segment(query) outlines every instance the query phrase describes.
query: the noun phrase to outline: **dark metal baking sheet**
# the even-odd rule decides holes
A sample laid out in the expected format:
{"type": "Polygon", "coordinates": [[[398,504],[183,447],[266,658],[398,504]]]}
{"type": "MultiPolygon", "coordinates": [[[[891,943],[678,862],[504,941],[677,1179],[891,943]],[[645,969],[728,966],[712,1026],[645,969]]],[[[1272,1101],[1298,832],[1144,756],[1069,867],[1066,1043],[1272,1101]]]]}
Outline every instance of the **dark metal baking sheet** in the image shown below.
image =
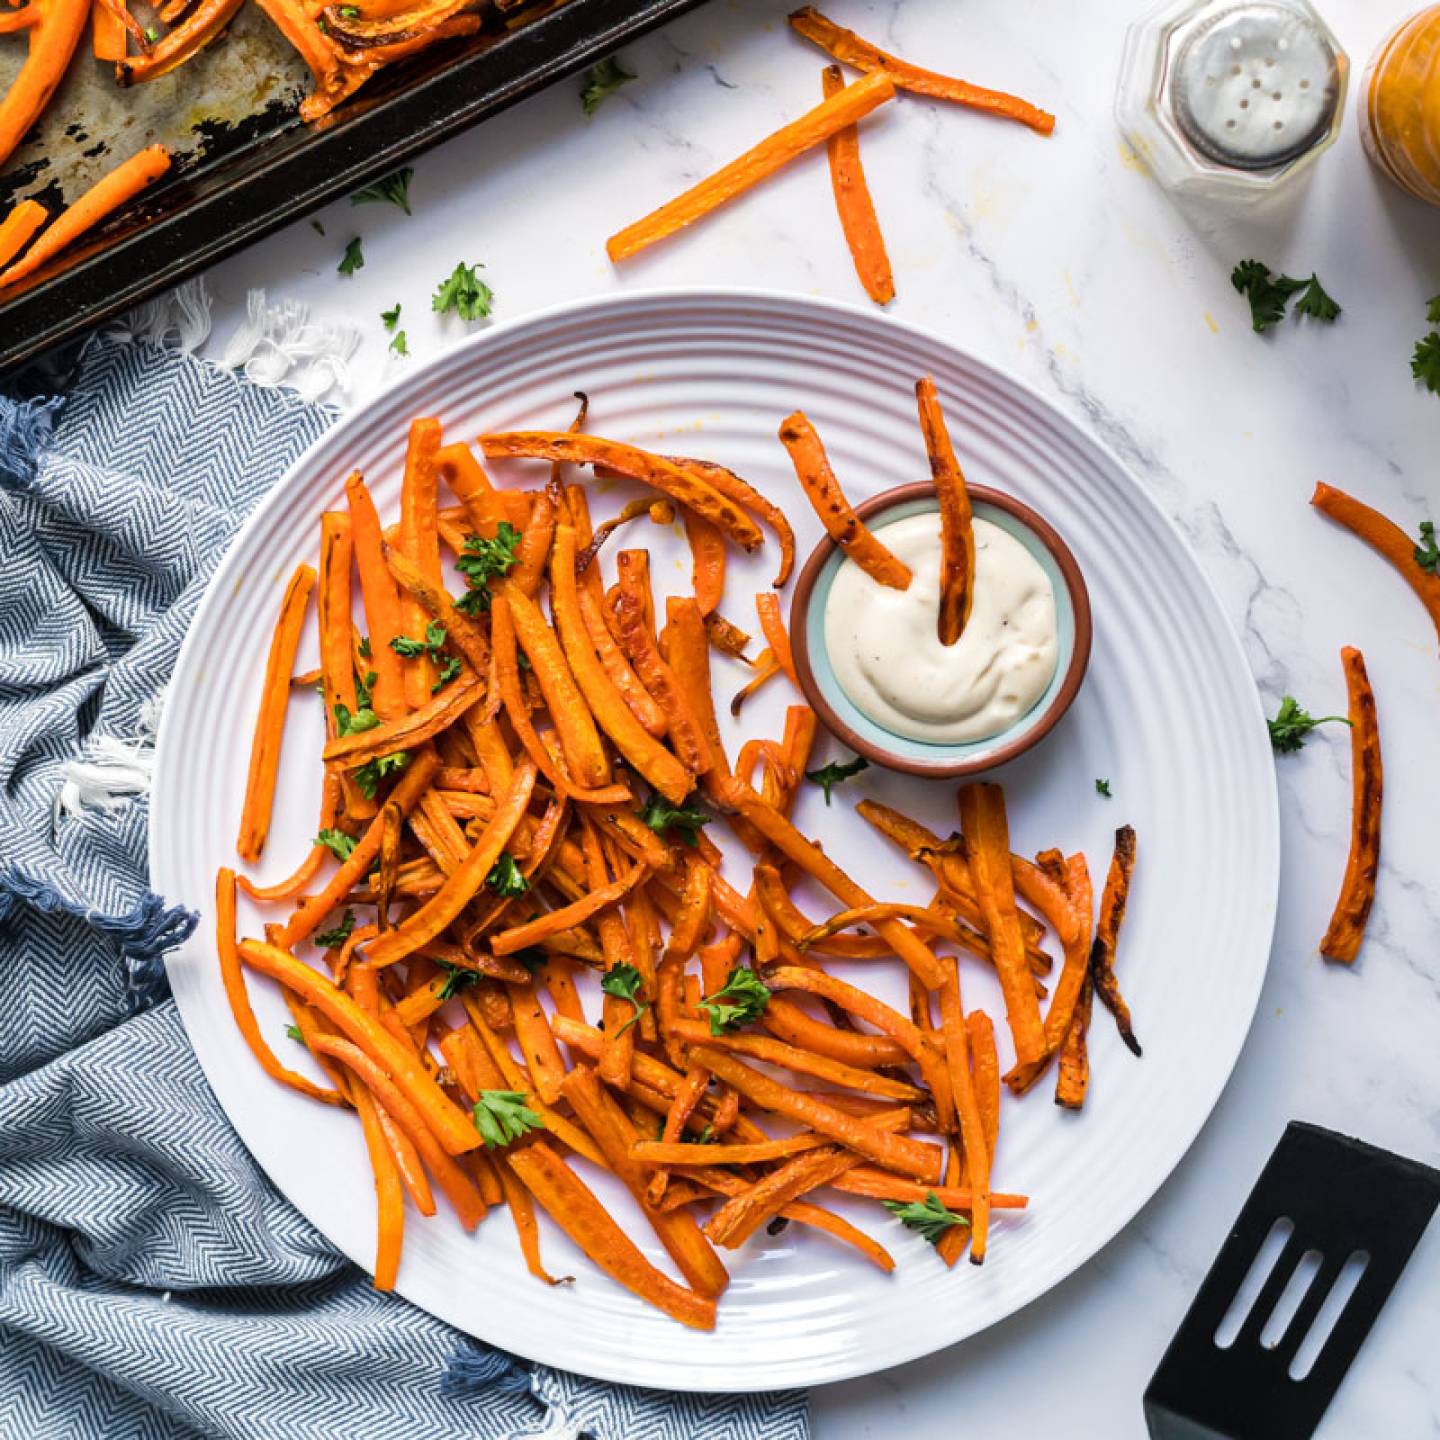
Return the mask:
{"type": "MultiPolygon", "coordinates": [[[[294,115],[303,75],[256,7],[248,5],[229,36],[157,86],[179,80],[195,64],[226,67],[208,93],[225,97],[183,112],[185,92],[177,89],[144,102],[157,110],[147,124],[147,144],[156,126],[183,124],[187,138],[171,176],[72,250],[58,269],[0,299],[0,374],[164,289],[300,216],[389,172],[408,158],[605,55],[700,0],[567,0],[502,38],[442,45],[380,75],[326,121],[306,127],[294,115]]],[[[37,136],[0,180],[0,204],[27,194],[49,194],[52,202],[87,184],[87,165],[99,164],[100,127],[122,112],[90,102],[80,120],[67,119],[48,150],[37,136]]],[[[207,76],[199,72],[186,83],[194,88],[207,76]]]]}

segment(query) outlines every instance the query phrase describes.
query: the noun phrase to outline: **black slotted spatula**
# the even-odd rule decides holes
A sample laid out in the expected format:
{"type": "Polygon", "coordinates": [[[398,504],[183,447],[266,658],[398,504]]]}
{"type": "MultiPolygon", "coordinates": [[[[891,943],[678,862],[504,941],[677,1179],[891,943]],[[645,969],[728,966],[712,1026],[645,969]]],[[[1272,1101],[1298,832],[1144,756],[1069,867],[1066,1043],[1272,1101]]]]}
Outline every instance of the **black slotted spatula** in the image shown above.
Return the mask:
{"type": "Polygon", "coordinates": [[[1145,1392],[1144,1409],[1151,1440],[1309,1440],[1440,1203],[1440,1171],[1311,1124],[1292,1121],[1266,1165],[1145,1392]],[[1292,1379],[1291,1364],[1343,1268],[1356,1253],[1369,1259],[1309,1372],[1292,1379]],[[1232,1342],[1222,1348],[1214,1337],[1274,1225],[1286,1219],[1294,1226],[1232,1342]],[[1261,1334],[1302,1257],[1313,1250],[1321,1260],[1290,1321],[1273,1345],[1261,1344],[1261,1334]]]}

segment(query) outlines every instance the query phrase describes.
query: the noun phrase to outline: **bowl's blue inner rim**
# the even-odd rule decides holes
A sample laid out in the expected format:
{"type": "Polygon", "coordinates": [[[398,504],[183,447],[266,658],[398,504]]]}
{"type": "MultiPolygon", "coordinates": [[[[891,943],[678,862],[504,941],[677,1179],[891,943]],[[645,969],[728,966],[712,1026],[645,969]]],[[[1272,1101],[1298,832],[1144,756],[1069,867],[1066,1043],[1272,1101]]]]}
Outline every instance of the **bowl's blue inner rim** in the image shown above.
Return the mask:
{"type": "MultiPolygon", "coordinates": [[[[989,521],[1016,538],[1040,564],[1050,581],[1055,595],[1058,627],[1057,667],[1049,685],[1032,709],[1001,733],[978,741],[934,743],[897,735],[873,721],[855,706],[836,679],[825,643],[825,613],[831,588],[846,556],[837,549],[825,563],[812,590],[806,618],[806,635],[810,665],[816,684],[842,722],[873,745],[908,758],[935,763],[946,757],[969,758],[993,751],[1024,736],[1043,718],[1062,688],[1075,648],[1075,615],[1070,590],[1055,558],[1040,537],[1015,515],[978,498],[972,503],[975,517],[989,521]]],[[[916,514],[938,511],[938,501],[930,497],[920,497],[894,505],[868,517],[873,530],[916,514]]]]}

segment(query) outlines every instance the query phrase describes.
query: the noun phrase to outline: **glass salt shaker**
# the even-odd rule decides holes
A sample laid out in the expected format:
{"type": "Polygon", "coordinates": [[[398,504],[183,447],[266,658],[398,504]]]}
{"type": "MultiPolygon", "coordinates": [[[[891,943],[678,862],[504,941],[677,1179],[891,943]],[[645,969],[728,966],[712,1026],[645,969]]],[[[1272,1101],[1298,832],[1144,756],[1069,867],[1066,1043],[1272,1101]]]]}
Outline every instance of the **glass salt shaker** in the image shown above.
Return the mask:
{"type": "Polygon", "coordinates": [[[1337,40],[1308,0],[1168,0],[1128,30],[1116,105],[1117,120],[1140,158],[1163,185],[1201,199],[1257,199],[1268,195],[1305,170],[1336,140],[1343,114],[1350,61],[1337,40]]]}

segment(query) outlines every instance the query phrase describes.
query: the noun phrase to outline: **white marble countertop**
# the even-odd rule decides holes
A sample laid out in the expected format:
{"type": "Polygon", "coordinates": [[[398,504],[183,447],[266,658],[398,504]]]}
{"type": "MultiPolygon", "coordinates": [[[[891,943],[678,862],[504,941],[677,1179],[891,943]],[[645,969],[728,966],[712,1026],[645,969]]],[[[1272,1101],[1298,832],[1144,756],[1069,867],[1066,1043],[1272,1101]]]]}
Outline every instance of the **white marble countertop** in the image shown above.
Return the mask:
{"type": "MultiPolygon", "coordinates": [[[[1238,630],[1269,706],[1288,690],[1320,714],[1344,706],[1339,646],[1360,645],[1377,691],[1390,776],[1378,905],[1356,968],[1330,967],[1315,954],[1343,868],[1350,810],[1345,734],[1319,732],[1304,753],[1279,759],[1285,847],[1279,921],[1267,987],[1235,1077],[1188,1159],[1140,1217],[1076,1276],[1005,1324],[921,1363],[814,1393],[817,1440],[907,1435],[1002,1440],[1060,1432],[1096,1440],[1143,1436],[1139,1395],[1285,1121],[1306,1118],[1433,1162],[1440,1147],[1440,881],[1435,840],[1440,778],[1434,741],[1440,689],[1434,629],[1396,575],[1306,505],[1316,479],[1338,482],[1412,526],[1440,513],[1440,399],[1413,386],[1407,362],[1440,279],[1440,217],[1387,186],[1363,159],[1353,117],[1289,215],[1196,231],[1127,153],[1110,111],[1124,30],[1140,0],[829,0],[827,13],[919,62],[1026,95],[1058,114],[1053,139],[923,100],[892,106],[866,123],[865,159],[897,275],[896,315],[928,325],[1035,384],[1120,454],[1186,530],[1238,630]],[[1260,338],[1228,280],[1233,264],[1252,255],[1294,274],[1317,272],[1346,309],[1334,327],[1290,323],[1260,338]]],[[[637,77],[586,121],[571,80],[417,161],[411,218],[388,206],[328,206],[323,239],[302,222],[214,269],[215,352],[240,321],[251,285],[363,326],[349,401],[357,402],[406,362],[388,357],[378,312],[399,301],[414,356],[453,343],[467,327],[429,314],[430,293],[457,260],[484,261],[501,318],[587,294],[667,284],[761,285],[862,301],[821,175],[807,163],[617,273],[605,259],[602,238],[817,100],[819,54],[786,31],[787,0],[714,0],[624,52],[637,77]],[[363,235],[366,267],[351,280],[334,273],[346,240],[363,235]]],[[[1440,1378],[1430,1328],[1440,1264],[1440,1226],[1433,1226],[1318,1433],[1329,1440],[1440,1435],[1440,1378]]],[[[1323,9],[1360,70],[1380,36],[1420,0],[1324,0],[1323,9]]]]}

